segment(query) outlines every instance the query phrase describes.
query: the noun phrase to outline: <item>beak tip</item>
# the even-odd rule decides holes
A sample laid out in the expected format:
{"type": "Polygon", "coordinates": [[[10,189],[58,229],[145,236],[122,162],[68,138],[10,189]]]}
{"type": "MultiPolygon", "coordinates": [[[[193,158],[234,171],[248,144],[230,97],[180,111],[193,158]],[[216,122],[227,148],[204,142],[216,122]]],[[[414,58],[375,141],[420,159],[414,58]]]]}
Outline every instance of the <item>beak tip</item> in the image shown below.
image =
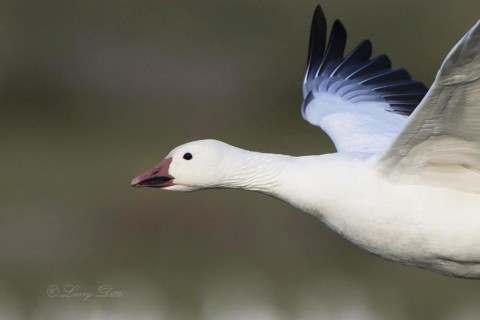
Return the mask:
{"type": "Polygon", "coordinates": [[[170,163],[172,162],[172,158],[166,158],[153,168],[144,173],[133,178],[130,184],[132,188],[133,187],[137,188],[146,187],[161,188],[173,185],[171,180],[175,179],[168,173],[170,163]]]}
{"type": "Polygon", "coordinates": [[[134,177],[136,178],[133,178],[130,184],[131,184],[131,187],[138,187],[140,182],[140,181],[139,177],[134,177]]]}

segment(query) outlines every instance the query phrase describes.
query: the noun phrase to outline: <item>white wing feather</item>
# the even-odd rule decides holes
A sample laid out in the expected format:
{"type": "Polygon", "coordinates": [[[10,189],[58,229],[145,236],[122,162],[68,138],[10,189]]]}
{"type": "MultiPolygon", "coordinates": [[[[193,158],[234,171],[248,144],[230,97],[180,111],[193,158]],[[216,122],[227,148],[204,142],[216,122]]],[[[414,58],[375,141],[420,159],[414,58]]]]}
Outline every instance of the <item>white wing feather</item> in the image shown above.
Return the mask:
{"type": "Polygon", "coordinates": [[[459,42],[451,51],[438,72],[435,82],[425,98],[412,115],[410,120],[404,129],[378,163],[384,173],[398,182],[425,184],[429,185],[449,187],[474,193],[480,193],[480,20],[459,42]]]}
{"type": "Polygon", "coordinates": [[[304,118],[313,125],[321,127],[330,137],[334,143],[338,152],[380,153],[386,150],[405,125],[408,117],[391,112],[386,112],[390,104],[383,102],[351,102],[332,94],[324,93],[319,95],[306,107],[304,118]]]}

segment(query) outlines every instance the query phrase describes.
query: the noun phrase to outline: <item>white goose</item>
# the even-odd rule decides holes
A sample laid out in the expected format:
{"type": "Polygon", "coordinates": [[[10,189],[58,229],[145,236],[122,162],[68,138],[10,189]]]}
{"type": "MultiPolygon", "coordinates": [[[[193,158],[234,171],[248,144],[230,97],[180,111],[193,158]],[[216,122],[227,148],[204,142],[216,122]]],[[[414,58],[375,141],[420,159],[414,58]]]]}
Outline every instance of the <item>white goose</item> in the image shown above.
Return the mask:
{"type": "Polygon", "coordinates": [[[371,42],[364,41],[344,57],[346,31],[338,20],[334,22],[329,40],[326,46],[326,21],[321,8],[317,7],[312,22],[308,63],[304,84],[302,114],[307,121],[322,128],[332,138],[338,151],[332,154],[296,157],[247,151],[215,140],[204,140],[187,143],[172,150],[163,161],[147,172],[133,179],[132,185],[136,187],[154,187],[174,191],[191,191],[208,188],[238,188],[261,192],[278,198],[318,218],[347,239],[366,250],[383,258],[453,276],[468,278],[480,278],[480,21],[464,36],[448,55],[428,93],[424,85],[410,79],[410,75],[403,69],[392,69],[389,59],[383,55],[371,59],[371,42]]]}

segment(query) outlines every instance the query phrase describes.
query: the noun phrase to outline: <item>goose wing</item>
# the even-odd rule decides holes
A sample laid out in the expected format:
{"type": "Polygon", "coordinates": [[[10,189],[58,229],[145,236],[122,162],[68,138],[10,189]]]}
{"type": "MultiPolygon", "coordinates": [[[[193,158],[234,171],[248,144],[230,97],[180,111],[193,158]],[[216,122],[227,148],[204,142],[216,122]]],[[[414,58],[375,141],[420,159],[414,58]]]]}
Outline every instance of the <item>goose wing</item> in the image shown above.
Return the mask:
{"type": "Polygon", "coordinates": [[[317,6],[312,20],[307,67],[303,87],[304,99],[301,110],[303,118],[313,125],[320,127],[332,138],[338,152],[383,153],[405,125],[409,116],[427,92],[427,88],[422,83],[412,80],[409,73],[403,69],[392,69],[390,59],[384,54],[371,59],[372,46],[370,41],[366,40],[362,42],[348,54],[344,56],[346,41],[346,32],[341,22],[337,20],[333,24],[328,42],[326,40],[326,20],[321,8],[317,6]]]}
{"type": "Polygon", "coordinates": [[[410,183],[421,183],[438,186],[445,186],[480,194],[480,19],[473,28],[469,30],[451,51],[443,63],[430,90],[425,98],[412,115],[409,122],[380,160],[380,165],[384,173],[398,181],[410,183]]]}

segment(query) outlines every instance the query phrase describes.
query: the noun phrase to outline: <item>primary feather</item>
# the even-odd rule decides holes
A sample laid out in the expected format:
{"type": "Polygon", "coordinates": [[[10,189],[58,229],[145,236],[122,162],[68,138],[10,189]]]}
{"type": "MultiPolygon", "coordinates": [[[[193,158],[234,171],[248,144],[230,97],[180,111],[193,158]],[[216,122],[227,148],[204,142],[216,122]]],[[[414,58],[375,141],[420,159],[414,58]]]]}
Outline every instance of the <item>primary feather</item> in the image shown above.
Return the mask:
{"type": "Polygon", "coordinates": [[[409,73],[403,69],[392,69],[390,60],[385,54],[371,59],[372,47],[370,40],[365,40],[344,57],[347,34],[341,22],[336,20],[333,25],[328,43],[326,46],[326,19],[319,5],[315,11],[312,22],[307,67],[303,87],[304,99],[301,110],[304,118],[313,125],[320,126],[332,139],[339,152],[379,153],[384,151],[402,129],[410,115],[428,90],[422,83],[412,80],[409,73]]]}

